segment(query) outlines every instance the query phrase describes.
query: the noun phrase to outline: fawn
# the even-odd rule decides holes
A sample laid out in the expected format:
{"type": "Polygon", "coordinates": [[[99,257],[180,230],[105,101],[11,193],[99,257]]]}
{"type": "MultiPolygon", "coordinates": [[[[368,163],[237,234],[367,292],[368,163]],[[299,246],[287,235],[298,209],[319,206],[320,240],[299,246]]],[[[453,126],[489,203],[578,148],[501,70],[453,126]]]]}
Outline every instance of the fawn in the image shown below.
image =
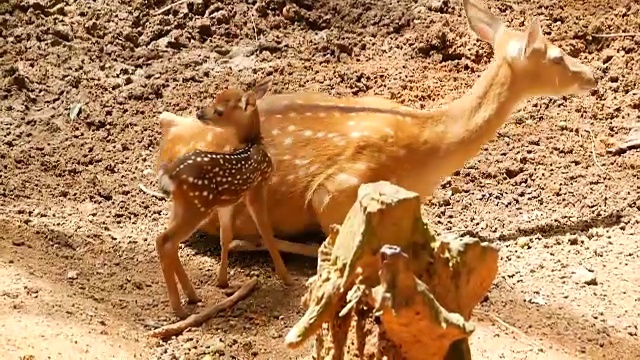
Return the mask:
{"type": "MultiPolygon", "coordinates": [[[[442,179],[460,168],[488,142],[516,108],[529,98],[548,95],[586,94],[598,84],[591,69],[563,51],[544,37],[538,20],[534,18],[523,32],[510,29],[478,0],[462,0],[469,28],[481,39],[492,45],[494,52],[492,61],[475,85],[464,95],[443,108],[421,111],[379,97],[337,98],[317,93],[295,93],[271,95],[258,102],[265,145],[272,155],[277,169],[268,188],[270,201],[269,212],[275,233],[279,236],[297,235],[308,231],[319,230],[327,234],[331,224],[341,224],[356,199],[359,186],[364,183],[385,180],[428,197],[442,179]]],[[[183,154],[182,149],[205,143],[214,148],[224,141],[224,137],[217,137],[211,141],[205,125],[186,119],[172,122],[173,127],[165,132],[160,160],[165,162],[183,154]],[[184,131],[194,135],[187,138],[176,136],[184,131]]],[[[255,239],[258,233],[243,209],[235,219],[236,239],[232,245],[232,251],[257,249],[255,239]]],[[[212,220],[202,224],[201,230],[215,234],[220,226],[212,220]]],[[[311,253],[316,246],[307,250],[305,254],[311,253]]]]}
{"type": "Polygon", "coordinates": [[[265,78],[251,91],[246,93],[232,87],[218,94],[213,103],[198,112],[198,119],[209,124],[230,131],[235,138],[231,145],[247,144],[234,151],[225,153],[194,149],[179,157],[168,165],[161,167],[160,185],[163,190],[171,194],[173,204],[170,224],[167,230],[158,236],[156,243],[171,306],[177,317],[184,318],[187,314],[180,302],[175,276],[191,304],[200,301],[179,259],[178,244],[185,240],[217,211],[220,225],[221,258],[216,285],[223,287],[228,286],[227,270],[229,246],[233,236],[232,230],[234,206],[240,202],[244,202],[273,260],[276,272],[286,285],[292,282],[275,243],[266,208],[266,186],[273,170],[273,163],[263,144],[260,129],[260,118],[255,102],[268,91],[272,78],[265,78]]]}

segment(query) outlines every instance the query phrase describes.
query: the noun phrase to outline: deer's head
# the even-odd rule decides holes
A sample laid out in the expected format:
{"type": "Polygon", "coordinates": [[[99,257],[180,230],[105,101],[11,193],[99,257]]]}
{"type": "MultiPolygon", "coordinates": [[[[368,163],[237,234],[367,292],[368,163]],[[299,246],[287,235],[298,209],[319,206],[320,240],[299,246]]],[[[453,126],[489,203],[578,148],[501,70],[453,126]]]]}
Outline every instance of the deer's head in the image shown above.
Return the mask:
{"type": "Polygon", "coordinates": [[[517,81],[522,90],[529,95],[559,95],[582,94],[587,93],[597,85],[597,81],[591,69],[575,58],[570,56],[544,36],[539,22],[537,18],[533,18],[525,31],[518,31],[508,28],[498,17],[493,14],[478,0],[462,0],[470,29],[481,39],[491,44],[494,50],[494,57],[504,59],[512,69],[513,81],[517,81]]]}
{"type": "Polygon", "coordinates": [[[199,110],[196,115],[197,119],[206,124],[210,124],[222,128],[231,128],[235,129],[241,142],[258,140],[260,137],[260,118],[257,107],[257,100],[261,99],[268,91],[271,87],[272,81],[272,77],[267,77],[258,82],[253,90],[245,92],[235,88],[229,88],[217,94],[213,102],[199,110]]]}

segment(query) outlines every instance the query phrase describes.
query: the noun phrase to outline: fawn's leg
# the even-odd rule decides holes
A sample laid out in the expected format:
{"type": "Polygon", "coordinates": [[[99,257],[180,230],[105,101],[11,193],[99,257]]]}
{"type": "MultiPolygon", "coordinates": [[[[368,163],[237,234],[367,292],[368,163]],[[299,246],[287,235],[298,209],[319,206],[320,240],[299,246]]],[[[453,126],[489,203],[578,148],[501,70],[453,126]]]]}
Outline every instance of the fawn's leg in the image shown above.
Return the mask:
{"type": "Polygon", "coordinates": [[[293,280],[288,272],[279,252],[274,237],[273,232],[268,215],[268,211],[266,205],[266,183],[261,183],[252,188],[245,196],[245,201],[247,208],[255,222],[264,243],[273,261],[276,273],[281,279],[285,285],[289,285],[293,284],[293,280]]]}
{"type": "Polygon", "coordinates": [[[180,261],[178,253],[178,247],[180,243],[186,239],[196,230],[198,226],[206,217],[204,214],[189,214],[189,216],[183,216],[182,212],[174,210],[174,214],[167,229],[156,238],[156,248],[158,253],[167,290],[170,304],[176,316],[180,318],[184,318],[188,315],[181,304],[176,279],[177,274],[182,287],[189,289],[195,294],[192,286],[180,261]]]}
{"type": "MultiPolygon", "coordinates": [[[[184,268],[181,263],[178,257],[177,259],[174,259],[175,267],[174,271],[180,285],[187,298],[189,304],[194,304],[200,302],[201,298],[197,295],[189,278],[184,268]]],[[[176,214],[175,212],[171,212],[171,220],[172,222],[176,214]]],[[[177,256],[177,251],[175,252],[176,256],[177,256]]]]}
{"type": "Polygon", "coordinates": [[[234,205],[231,206],[218,208],[217,210],[220,223],[220,234],[221,256],[218,272],[217,282],[216,286],[223,288],[228,287],[228,256],[230,244],[233,238],[233,219],[234,205]]]}

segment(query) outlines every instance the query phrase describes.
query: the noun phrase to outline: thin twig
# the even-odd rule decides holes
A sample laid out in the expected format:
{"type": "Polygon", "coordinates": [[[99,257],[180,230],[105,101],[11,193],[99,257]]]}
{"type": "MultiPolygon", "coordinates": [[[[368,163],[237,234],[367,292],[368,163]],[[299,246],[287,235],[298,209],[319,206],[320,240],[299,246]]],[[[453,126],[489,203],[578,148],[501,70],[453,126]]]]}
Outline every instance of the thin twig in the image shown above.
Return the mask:
{"type": "Polygon", "coordinates": [[[139,182],[138,186],[142,191],[151,196],[161,199],[167,199],[167,196],[159,192],[154,191],[147,188],[144,184],[140,183],[139,182]]]}
{"type": "Polygon", "coordinates": [[[637,140],[631,140],[621,144],[615,147],[607,149],[607,152],[612,155],[621,155],[631,150],[640,149],[640,139],[635,139],[637,140]]]}
{"type": "Polygon", "coordinates": [[[596,165],[599,169],[605,173],[612,179],[614,179],[614,177],[605,169],[601,166],[597,159],[596,150],[596,145],[595,138],[591,130],[591,129],[588,128],[586,129],[589,134],[592,141],[592,153],[593,159],[596,165]]]}
{"type": "Polygon", "coordinates": [[[605,38],[621,37],[636,36],[640,36],[640,33],[611,33],[607,34],[591,34],[592,37],[605,38]]]}
{"type": "Polygon", "coordinates": [[[253,278],[253,279],[244,284],[238,291],[220,303],[205,308],[202,312],[192,315],[185,319],[178,322],[155,329],[147,333],[149,336],[163,339],[180,334],[187,329],[193,327],[198,327],[220,312],[230,308],[250,295],[256,286],[257,282],[257,278],[253,278]]]}
{"type": "Polygon", "coordinates": [[[189,0],[180,0],[167,6],[157,11],[154,15],[159,15],[173,8],[174,7],[187,2],[189,0]]]}
{"type": "Polygon", "coordinates": [[[249,11],[250,17],[253,27],[256,44],[258,42],[258,38],[256,26],[254,19],[253,12],[251,9],[249,11]]]}
{"type": "Polygon", "coordinates": [[[511,331],[519,335],[527,341],[531,345],[535,347],[535,348],[544,349],[544,347],[532,339],[528,336],[522,331],[511,325],[507,323],[498,316],[488,312],[478,310],[474,310],[474,313],[479,314],[486,316],[490,318],[494,321],[511,331]]]}

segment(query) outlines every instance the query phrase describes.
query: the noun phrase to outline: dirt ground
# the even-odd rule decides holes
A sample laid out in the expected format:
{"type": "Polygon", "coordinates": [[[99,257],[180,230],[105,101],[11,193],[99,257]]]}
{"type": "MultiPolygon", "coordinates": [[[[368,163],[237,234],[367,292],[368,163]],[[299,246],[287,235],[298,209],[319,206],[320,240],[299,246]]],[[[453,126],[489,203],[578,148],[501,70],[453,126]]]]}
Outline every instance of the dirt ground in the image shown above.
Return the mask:
{"type": "MultiPolygon", "coordinates": [[[[299,302],[305,280],[316,270],[314,260],[284,255],[298,285],[286,290],[272,273],[269,254],[231,255],[230,266],[232,284],[258,274],[261,286],[253,296],[207,324],[164,343],[145,339],[144,332],[172,320],[153,240],[166,224],[169,203],[140,192],[138,182],[155,188],[152,167],[159,140],[158,114],[163,110],[190,114],[222,87],[251,84],[257,76],[274,75],[274,92],[313,90],[341,96],[379,95],[423,110],[460,96],[479,76],[491,59],[490,47],[470,35],[458,0],[290,0],[256,0],[190,1],[160,15],[153,14],[169,2],[159,0],[123,1],[3,0],[0,9],[0,358],[15,359],[32,354],[37,359],[199,359],[207,353],[214,359],[302,359],[311,346],[292,352],[283,346],[283,335],[302,313],[299,302]]],[[[640,123],[640,51],[640,36],[600,38],[593,34],[637,31],[640,26],[640,6],[636,1],[488,1],[489,6],[513,27],[521,28],[538,15],[546,34],[565,50],[593,67],[603,78],[597,90],[586,96],[534,99],[518,110],[481,154],[448,179],[425,206],[426,217],[438,231],[470,231],[501,246],[500,272],[486,300],[479,306],[472,346],[477,359],[640,359],[640,151],[618,156],[607,155],[605,149],[640,123]]],[[[181,257],[202,297],[209,303],[225,297],[214,284],[219,255],[217,242],[200,235],[181,249],[181,257]]]]}

